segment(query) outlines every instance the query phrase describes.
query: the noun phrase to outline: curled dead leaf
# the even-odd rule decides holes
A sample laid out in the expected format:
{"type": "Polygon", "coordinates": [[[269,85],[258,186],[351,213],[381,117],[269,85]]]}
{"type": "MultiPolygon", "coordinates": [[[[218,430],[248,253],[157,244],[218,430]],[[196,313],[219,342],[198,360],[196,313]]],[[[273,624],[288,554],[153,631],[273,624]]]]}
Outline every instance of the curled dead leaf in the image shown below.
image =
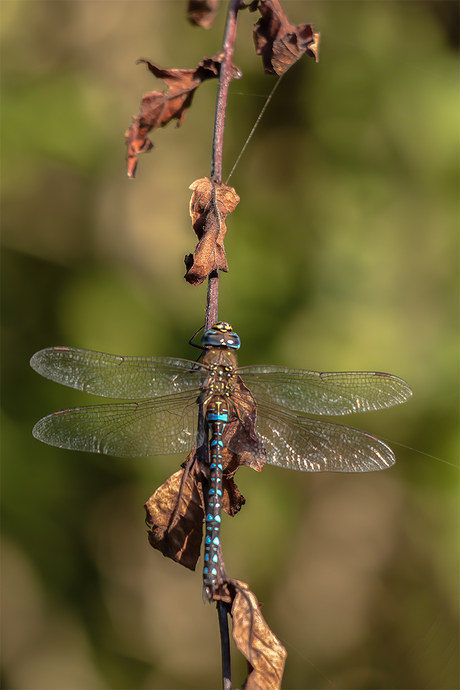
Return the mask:
{"type": "Polygon", "coordinates": [[[192,24],[201,26],[203,28],[208,29],[212,26],[218,11],[219,4],[219,0],[189,0],[187,10],[187,18],[192,24]]]}
{"type": "Polygon", "coordinates": [[[224,444],[223,455],[227,476],[231,477],[242,464],[260,472],[266,461],[266,451],[260,439],[255,430],[257,415],[257,407],[253,396],[240,377],[238,376],[234,383],[235,398],[236,414],[230,419],[225,428],[223,440],[224,444]]]}
{"type": "Polygon", "coordinates": [[[287,652],[268,626],[260,611],[260,607],[257,598],[250,590],[246,583],[236,580],[230,580],[228,586],[233,598],[231,613],[233,620],[233,628],[232,633],[235,644],[248,661],[250,671],[244,686],[245,690],[277,690],[281,689],[281,684],[287,652]]]}
{"type": "MultiPolygon", "coordinates": [[[[151,546],[185,567],[194,570],[200,555],[205,507],[202,481],[209,482],[209,465],[203,462],[195,462],[195,451],[193,450],[183,465],[182,469],[175,473],[154,492],[145,505],[149,542],[151,546]]],[[[233,517],[239,512],[246,501],[232,478],[238,466],[227,468],[224,458],[224,474],[222,482],[222,509],[229,515],[233,517]]]]}
{"type": "Polygon", "coordinates": [[[196,482],[198,469],[196,463],[188,463],[186,467],[173,474],[169,479],[154,492],[145,505],[149,541],[152,547],[162,552],[164,556],[172,559],[191,570],[195,570],[196,564],[199,558],[202,538],[202,527],[204,516],[204,501],[200,482],[196,482]]]}
{"type": "Polygon", "coordinates": [[[190,203],[190,212],[193,228],[199,239],[193,257],[186,257],[187,272],[185,277],[190,284],[197,285],[201,284],[213,270],[229,271],[224,248],[224,238],[227,230],[225,220],[228,214],[235,209],[240,200],[234,189],[222,183],[213,182],[208,178],[202,178],[192,183],[189,188],[193,191],[190,203]]]}
{"type": "Polygon", "coordinates": [[[184,119],[186,109],[191,105],[194,93],[198,86],[204,81],[219,76],[221,57],[219,55],[212,58],[205,57],[195,69],[162,69],[146,59],[137,60],[137,64],[145,64],[149,70],[156,78],[163,79],[167,86],[166,90],[149,92],[142,97],[140,114],[134,118],[133,122],[125,134],[127,149],[127,174],[131,179],[135,176],[138,155],[150,150],[153,146],[152,142],[147,138],[148,133],[153,129],[167,125],[173,119],[177,119],[177,126],[181,125],[184,119]]]}
{"type": "Polygon", "coordinates": [[[309,24],[292,25],[278,0],[258,0],[257,4],[253,2],[250,7],[251,11],[258,9],[262,18],[256,23],[253,30],[256,49],[257,54],[261,55],[265,72],[271,74],[283,75],[305,52],[318,61],[319,39],[321,34],[313,32],[313,26],[309,24]]]}
{"type": "Polygon", "coordinates": [[[240,491],[233,479],[224,476],[222,484],[223,491],[222,504],[222,508],[226,513],[232,517],[238,513],[246,502],[246,500],[240,491]]]}

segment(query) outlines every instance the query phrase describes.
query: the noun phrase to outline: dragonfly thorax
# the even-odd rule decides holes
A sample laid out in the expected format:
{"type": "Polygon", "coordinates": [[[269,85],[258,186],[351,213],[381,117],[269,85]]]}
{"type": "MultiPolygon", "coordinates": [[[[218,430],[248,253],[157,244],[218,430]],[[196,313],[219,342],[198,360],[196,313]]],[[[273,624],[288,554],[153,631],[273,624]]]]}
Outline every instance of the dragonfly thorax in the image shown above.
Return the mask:
{"type": "Polygon", "coordinates": [[[229,394],[231,387],[231,380],[233,376],[233,372],[226,367],[218,366],[212,366],[209,371],[208,388],[211,393],[215,395],[222,395],[229,394]]]}
{"type": "Polygon", "coordinates": [[[221,396],[227,398],[231,395],[236,376],[237,360],[235,353],[228,348],[211,348],[205,351],[203,358],[203,363],[206,367],[206,371],[202,385],[202,402],[208,402],[215,396],[221,396]]]}
{"type": "Polygon", "coordinates": [[[228,399],[231,395],[235,377],[234,368],[217,364],[211,364],[208,369],[203,387],[203,391],[205,394],[205,400],[202,402],[207,402],[216,397],[224,398],[228,399]]]}
{"type": "Polygon", "coordinates": [[[229,377],[234,374],[237,367],[237,358],[235,353],[232,349],[224,347],[217,348],[210,348],[205,351],[203,357],[203,365],[208,368],[209,372],[213,371],[213,377],[218,378],[222,378],[229,377]]]}

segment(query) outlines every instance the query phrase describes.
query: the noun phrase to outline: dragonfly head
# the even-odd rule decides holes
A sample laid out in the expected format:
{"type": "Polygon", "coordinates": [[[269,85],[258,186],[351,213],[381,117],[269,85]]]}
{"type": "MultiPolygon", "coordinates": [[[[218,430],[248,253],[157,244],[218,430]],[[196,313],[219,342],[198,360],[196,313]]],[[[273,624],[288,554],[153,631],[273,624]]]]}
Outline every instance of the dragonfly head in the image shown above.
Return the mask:
{"type": "Polygon", "coordinates": [[[239,349],[240,345],[240,338],[233,330],[232,326],[226,322],[218,322],[210,329],[204,333],[201,342],[204,347],[226,347],[234,349],[239,349]]]}

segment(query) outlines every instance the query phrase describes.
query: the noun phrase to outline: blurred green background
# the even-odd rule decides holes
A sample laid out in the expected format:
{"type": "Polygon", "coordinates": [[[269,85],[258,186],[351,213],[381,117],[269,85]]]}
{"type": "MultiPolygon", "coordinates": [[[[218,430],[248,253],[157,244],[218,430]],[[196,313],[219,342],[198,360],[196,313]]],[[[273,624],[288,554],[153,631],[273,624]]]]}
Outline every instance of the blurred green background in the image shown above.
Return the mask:
{"type": "MultiPolygon", "coordinates": [[[[229,575],[246,581],[264,604],[263,614],[288,651],[284,688],[458,688],[458,168],[458,4],[453,2],[303,2],[283,2],[293,23],[313,22],[322,35],[319,65],[305,57],[287,73],[231,181],[242,201],[229,220],[226,244],[230,273],[221,278],[220,317],[231,322],[242,338],[240,364],[269,364],[334,371],[375,369],[400,375],[413,386],[414,398],[402,407],[345,421],[389,440],[398,462],[390,471],[359,476],[297,474],[267,466],[260,476],[244,467],[235,478],[248,501],[239,517],[223,519],[224,554],[229,575]]],[[[191,27],[184,20],[185,2],[120,0],[59,2],[2,0],[3,326],[2,388],[3,496],[3,684],[7,689],[212,688],[220,687],[220,653],[215,610],[201,602],[201,563],[194,575],[149,548],[142,505],[184,458],[115,459],[65,451],[39,444],[30,434],[34,421],[54,410],[95,401],[38,377],[27,365],[37,349],[62,344],[124,354],[196,357],[187,340],[203,324],[206,290],[185,284],[183,258],[196,244],[188,216],[189,183],[209,173],[216,83],[203,84],[183,125],[154,133],[155,150],[140,159],[136,181],[126,179],[124,136],[144,92],[164,86],[134,61],[142,55],[165,67],[194,67],[202,57],[220,51],[226,6],[210,32],[191,27]]],[[[254,52],[250,29],[257,16],[241,13],[235,59],[245,76],[232,84],[225,138],[225,169],[229,171],[273,85],[254,52]]],[[[235,684],[241,686],[246,666],[235,651],[235,684]]]]}

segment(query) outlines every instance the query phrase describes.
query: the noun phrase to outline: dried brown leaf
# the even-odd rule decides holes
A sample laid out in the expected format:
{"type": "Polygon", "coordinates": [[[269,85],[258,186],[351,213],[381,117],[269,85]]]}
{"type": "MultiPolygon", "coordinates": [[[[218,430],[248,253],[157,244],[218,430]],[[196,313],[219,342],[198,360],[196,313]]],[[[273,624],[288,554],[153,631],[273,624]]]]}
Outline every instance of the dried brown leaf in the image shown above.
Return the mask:
{"type": "Polygon", "coordinates": [[[193,192],[190,203],[190,212],[193,227],[199,239],[193,257],[186,257],[187,272],[185,277],[190,284],[197,285],[201,284],[213,270],[229,271],[224,248],[224,238],[227,230],[225,222],[226,216],[234,210],[240,200],[234,189],[222,183],[212,182],[208,177],[194,181],[190,187],[193,192]]]}
{"type": "Polygon", "coordinates": [[[238,513],[246,502],[246,500],[239,490],[233,479],[224,476],[222,484],[223,493],[222,500],[222,509],[229,515],[233,517],[238,513]]]}
{"type": "Polygon", "coordinates": [[[173,474],[169,479],[154,492],[145,505],[147,515],[146,520],[149,541],[152,547],[162,552],[164,556],[171,558],[189,569],[194,570],[199,559],[202,536],[202,527],[204,516],[204,502],[201,487],[201,482],[197,481],[198,468],[196,463],[188,463],[186,467],[173,474]]]}
{"type": "MultiPolygon", "coordinates": [[[[204,477],[209,483],[209,464],[201,462],[193,462],[196,451],[192,451],[184,464],[183,468],[174,474],[154,492],[145,505],[149,542],[152,547],[162,552],[164,556],[171,559],[194,571],[200,554],[205,507],[202,482],[204,477]]],[[[232,517],[238,513],[246,501],[224,465],[222,509],[232,517]]]]}
{"type": "Polygon", "coordinates": [[[127,171],[128,177],[134,178],[137,165],[137,156],[151,149],[154,144],[146,137],[152,129],[163,127],[173,119],[177,119],[177,126],[181,125],[184,119],[186,110],[191,104],[195,90],[204,80],[219,77],[221,56],[216,56],[212,58],[205,58],[201,61],[196,69],[162,69],[146,59],[137,60],[137,64],[144,63],[155,77],[163,79],[167,86],[166,90],[149,92],[142,97],[140,114],[134,118],[132,124],[125,134],[127,147],[127,171]]]}
{"type": "Polygon", "coordinates": [[[254,398],[239,375],[233,383],[233,389],[235,393],[235,408],[236,414],[232,416],[224,431],[224,450],[223,455],[226,462],[226,469],[228,476],[233,476],[240,465],[245,465],[259,472],[261,471],[266,461],[266,451],[260,439],[255,430],[257,415],[257,408],[254,398]]]}
{"type": "Polygon", "coordinates": [[[270,629],[260,612],[259,604],[256,597],[250,590],[246,583],[232,579],[229,584],[230,590],[234,595],[231,613],[233,620],[233,638],[239,650],[247,658],[250,668],[250,672],[244,686],[246,690],[280,690],[287,652],[270,629]]]}
{"type": "Polygon", "coordinates": [[[261,18],[254,26],[254,38],[257,54],[262,55],[265,73],[282,75],[306,52],[318,62],[319,33],[314,33],[312,24],[303,24],[296,26],[292,25],[278,0],[258,0],[257,8],[261,14],[261,18]]]}
{"type": "Polygon", "coordinates": [[[192,24],[201,26],[203,28],[208,29],[212,26],[218,11],[219,4],[219,0],[188,0],[187,17],[192,24]]]}

